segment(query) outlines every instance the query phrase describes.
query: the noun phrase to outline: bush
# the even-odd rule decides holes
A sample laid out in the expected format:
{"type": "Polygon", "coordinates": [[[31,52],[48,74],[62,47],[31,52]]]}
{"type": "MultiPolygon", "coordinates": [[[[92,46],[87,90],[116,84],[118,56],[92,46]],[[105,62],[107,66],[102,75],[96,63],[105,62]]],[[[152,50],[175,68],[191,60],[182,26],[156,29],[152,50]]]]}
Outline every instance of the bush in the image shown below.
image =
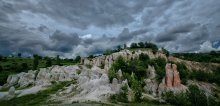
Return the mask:
{"type": "Polygon", "coordinates": [[[117,74],[115,70],[111,69],[113,70],[109,70],[108,73],[108,75],[110,83],[112,83],[112,80],[115,78],[117,78],[117,74]]]}
{"type": "Polygon", "coordinates": [[[177,106],[218,106],[219,104],[216,100],[215,102],[215,98],[211,97],[207,97],[204,92],[205,91],[200,90],[198,86],[194,85],[190,85],[189,88],[189,92],[184,93],[174,94],[173,92],[169,92],[165,94],[165,100],[170,103],[177,106]]]}
{"type": "Polygon", "coordinates": [[[148,61],[150,59],[148,55],[146,54],[141,53],[139,56],[139,60],[144,61],[148,61]]]}
{"type": "Polygon", "coordinates": [[[186,84],[188,77],[189,79],[189,74],[190,72],[187,68],[183,63],[176,63],[177,67],[177,69],[179,72],[179,74],[183,84],[186,84]]]}
{"type": "Polygon", "coordinates": [[[167,102],[173,105],[178,106],[190,106],[191,104],[189,101],[190,99],[187,94],[188,93],[180,93],[174,94],[174,93],[170,91],[171,92],[167,92],[165,95],[165,98],[166,102],[167,102]]]}
{"type": "Polygon", "coordinates": [[[46,61],[46,67],[48,67],[52,66],[52,62],[50,58],[49,57],[46,61]]]}
{"type": "Polygon", "coordinates": [[[114,62],[112,66],[113,70],[117,70],[122,69],[120,70],[125,71],[128,65],[127,64],[123,58],[122,56],[119,56],[115,62],[115,64],[114,62]]]}
{"type": "Polygon", "coordinates": [[[189,97],[191,99],[189,99],[192,105],[195,106],[207,106],[208,104],[207,98],[204,92],[200,90],[198,86],[194,85],[190,85],[192,86],[189,86],[189,92],[190,90],[189,97]]]}

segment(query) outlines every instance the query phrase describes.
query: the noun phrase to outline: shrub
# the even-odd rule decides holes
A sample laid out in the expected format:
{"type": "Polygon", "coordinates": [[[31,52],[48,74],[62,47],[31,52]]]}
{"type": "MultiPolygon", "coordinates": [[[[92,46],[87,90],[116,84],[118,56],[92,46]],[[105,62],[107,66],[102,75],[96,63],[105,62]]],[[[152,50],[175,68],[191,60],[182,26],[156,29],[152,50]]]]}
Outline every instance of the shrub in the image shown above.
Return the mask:
{"type": "Polygon", "coordinates": [[[167,92],[165,95],[165,98],[166,102],[167,102],[176,106],[190,106],[191,104],[189,101],[190,99],[187,94],[188,93],[185,93],[181,92],[183,93],[178,93],[174,94],[174,93],[170,91],[171,92],[167,92]]]}
{"type": "Polygon", "coordinates": [[[163,78],[165,75],[165,70],[166,60],[162,58],[157,58],[155,59],[154,59],[150,61],[149,60],[149,64],[154,66],[155,67],[156,75],[156,79],[159,81],[157,82],[161,82],[163,78]]]}
{"type": "Polygon", "coordinates": [[[46,67],[48,67],[52,66],[52,62],[50,58],[49,57],[46,61],[46,67]]]}
{"type": "Polygon", "coordinates": [[[109,70],[108,75],[110,83],[112,83],[112,80],[115,78],[117,78],[117,74],[115,70],[111,69],[113,70],[109,70]]]}
{"type": "Polygon", "coordinates": [[[146,54],[141,53],[139,56],[139,60],[144,61],[148,61],[150,59],[148,55],[146,54]]]}
{"type": "Polygon", "coordinates": [[[204,92],[200,90],[198,86],[194,85],[190,85],[189,88],[190,93],[189,94],[189,98],[191,99],[189,99],[192,105],[195,106],[207,106],[208,104],[207,98],[204,92]]]}

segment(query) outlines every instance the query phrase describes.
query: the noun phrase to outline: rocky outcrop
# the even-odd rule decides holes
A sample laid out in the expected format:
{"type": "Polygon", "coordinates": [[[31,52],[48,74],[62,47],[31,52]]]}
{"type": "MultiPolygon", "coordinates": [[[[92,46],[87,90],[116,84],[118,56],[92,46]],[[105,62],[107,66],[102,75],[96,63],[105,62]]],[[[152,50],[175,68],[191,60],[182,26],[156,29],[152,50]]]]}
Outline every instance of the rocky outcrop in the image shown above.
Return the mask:
{"type": "Polygon", "coordinates": [[[181,84],[180,75],[179,77],[179,72],[177,70],[177,66],[174,64],[170,65],[172,64],[166,64],[166,74],[165,79],[166,87],[179,87],[181,84]]]}
{"type": "Polygon", "coordinates": [[[165,70],[166,68],[166,73],[165,77],[159,85],[158,89],[158,93],[159,97],[162,93],[169,91],[173,91],[175,93],[181,92],[185,92],[187,89],[187,87],[181,84],[181,81],[179,73],[177,69],[177,66],[174,64],[172,64],[168,63],[167,65],[166,63],[165,70]]]}
{"type": "Polygon", "coordinates": [[[28,86],[31,85],[50,85],[51,81],[69,81],[75,79],[77,79],[78,75],[77,74],[77,70],[79,70],[79,67],[77,66],[52,66],[54,67],[42,68],[38,71],[33,71],[31,70],[26,73],[23,72],[15,75],[10,75],[7,80],[7,83],[3,85],[3,88],[8,88],[12,86],[15,86],[23,88],[28,86]]]}
{"type": "Polygon", "coordinates": [[[84,65],[88,64],[90,65],[94,65],[100,67],[102,65],[104,65],[104,69],[107,70],[108,70],[112,67],[111,66],[118,57],[121,56],[126,60],[130,60],[138,57],[139,55],[139,54],[143,53],[148,55],[151,59],[156,58],[160,58],[158,57],[162,58],[167,59],[165,54],[161,53],[163,52],[158,52],[155,54],[150,50],[143,50],[145,51],[137,50],[132,51],[128,50],[122,50],[122,51],[114,53],[110,55],[104,56],[100,56],[92,59],[84,58],[81,59],[81,64],[84,65]]]}
{"type": "Polygon", "coordinates": [[[148,77],[149,78],[144,80],[145,84],[144,88],[145,92],[146,92],[151,95],[155,97],[157,94],[157,93],[158,84],[155,78],[156,76],[154,66],[152,66],[148,65],[148,71],[147,69],[148,74],[147,72],[148,77]]]}

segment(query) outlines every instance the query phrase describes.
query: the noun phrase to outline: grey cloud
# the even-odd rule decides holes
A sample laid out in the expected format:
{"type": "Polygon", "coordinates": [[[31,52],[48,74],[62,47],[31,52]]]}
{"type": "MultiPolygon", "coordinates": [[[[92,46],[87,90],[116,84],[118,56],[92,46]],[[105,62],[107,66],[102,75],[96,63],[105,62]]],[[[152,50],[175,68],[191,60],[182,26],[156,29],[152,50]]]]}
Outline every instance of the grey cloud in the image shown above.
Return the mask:
{"type": "Polygon", "coordinates": [[[185,34],[192,31],[197,25],[193,23],[182,23],[180,24],[175,26],[169,29],[164,32],[160,32],[157,36],[155,40],[157,41],[155,42],[164,42],[176,40],[179,36],[179,35],[184,34],[185,34]]]}
{"type": "Polygon", "coordinates": [[[48,27],[44,25],[40,25],[38,28],[38,29],[40,32],[44,32],[49,29],[48,28],[48,27]]]}
{"type": "Polygon", "coordinates": [[[129,41],[133,39],[134,37],[142,35],[146,33],[147,33],[148,30],[146,29],[140,29],[130,32],[128,28],[124,28],[122,32],[119,34],[117,38],[116,38],[118,42],[123,42],[124,43],[129,41]]]}
{"type": "Polygon", "coordinates": [[[45,55],[54,55],[58,54],[69,57],[70,56],[82,54],[99,53],[104,50],[112,48],[122,44],[140,41],[151,41],[156,43],[161,47],[165,47],[172,52],[191,52],[198,51],[202,42],[209,41],[211,42],[220,40],[220,32],[219,27],[220,23],[219,19],[220,17],[219,10],[220,0],[180,0],[182,1],[174,0],[118,0],[120,1],[112,0],[105,1],[101,0],[47,0],[0,0],[0,52],[4,54],[10,54],[14,52],[23,52],[31,54],[35,53],[45,55]],[[93,38],[86,38],[80,37],[87,34],[92,34],[93,38]],[[100,36],[104,34],[107,36],[100,36]]]}
{"type": "Polygon", "coordinates": [[[79,37],[77,33],[75,33],[68,35],[58,30],[54,32],[52,36],[50,36],[50,38],[52,41],[53,46],[52,47],[51,49],[57,51],[66,52],[70,52],[74,46],[79,45],[77,44],[81,43],[81,39],[79,37]]]}
{"type": "Polygon", "coordinates": [[[106,1],[100,0],[95,0],[91,1],[85,0],[66,0],[62,1],[58,0],[52,0],[44,1],[44,0],[36,3],[32,3],[30,6],[31,2],[24,2],[22,3],[27,5],[21,5],[21,3],[15,2],[18,6],[17,7],[22,10],[26,10],[35,13],[43,14],[50,17],[59,22],[74,27],[78,28],[85,29],[89,26],[106,27],[104,28],[117,25],[126,25],[134,21],[135,19],[134,15],[141,12],[145,7],[145,3],[147,3],[147,1],[143,0],[139,0],[141,1],[137,2],[135,0],[129,1],[120,1],[110,0],[106,1]]]}

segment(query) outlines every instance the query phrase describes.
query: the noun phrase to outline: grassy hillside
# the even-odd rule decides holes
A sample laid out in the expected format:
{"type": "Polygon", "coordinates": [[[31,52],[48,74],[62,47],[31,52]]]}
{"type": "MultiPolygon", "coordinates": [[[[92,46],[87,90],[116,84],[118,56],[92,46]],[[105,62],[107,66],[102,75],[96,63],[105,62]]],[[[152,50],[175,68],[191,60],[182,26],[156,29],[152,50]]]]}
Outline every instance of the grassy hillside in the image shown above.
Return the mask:
{"type": "Polygon", "coordinates": [[[209,62],[216,63],[220,63],[220,52],[215,52],[213,51],[209,53],[174,53],[173,56],[186,60],[194,61],[198,62],[202,62],[211,63],[209,62]]]}
{"type": "MultiPolygon", "coordinates": [[[[0,85],[4,84],[6,82],[8,75],[23,72],[27,72],[29,70],[34,69],[34,58],[30,58],[14,57],[1,57],[0,60],[0,85]]],[[[45,58],[42,57],[38,58],[38,66],[37,64],[36,69],[47,67],[53,65],[58,65],[57,59],[55,58],[43,57],[45,58]]],[[[72,59],[59,59],[59,65],[73,65],[77,63],[79,61],[75,61],[72,59]]]]}

